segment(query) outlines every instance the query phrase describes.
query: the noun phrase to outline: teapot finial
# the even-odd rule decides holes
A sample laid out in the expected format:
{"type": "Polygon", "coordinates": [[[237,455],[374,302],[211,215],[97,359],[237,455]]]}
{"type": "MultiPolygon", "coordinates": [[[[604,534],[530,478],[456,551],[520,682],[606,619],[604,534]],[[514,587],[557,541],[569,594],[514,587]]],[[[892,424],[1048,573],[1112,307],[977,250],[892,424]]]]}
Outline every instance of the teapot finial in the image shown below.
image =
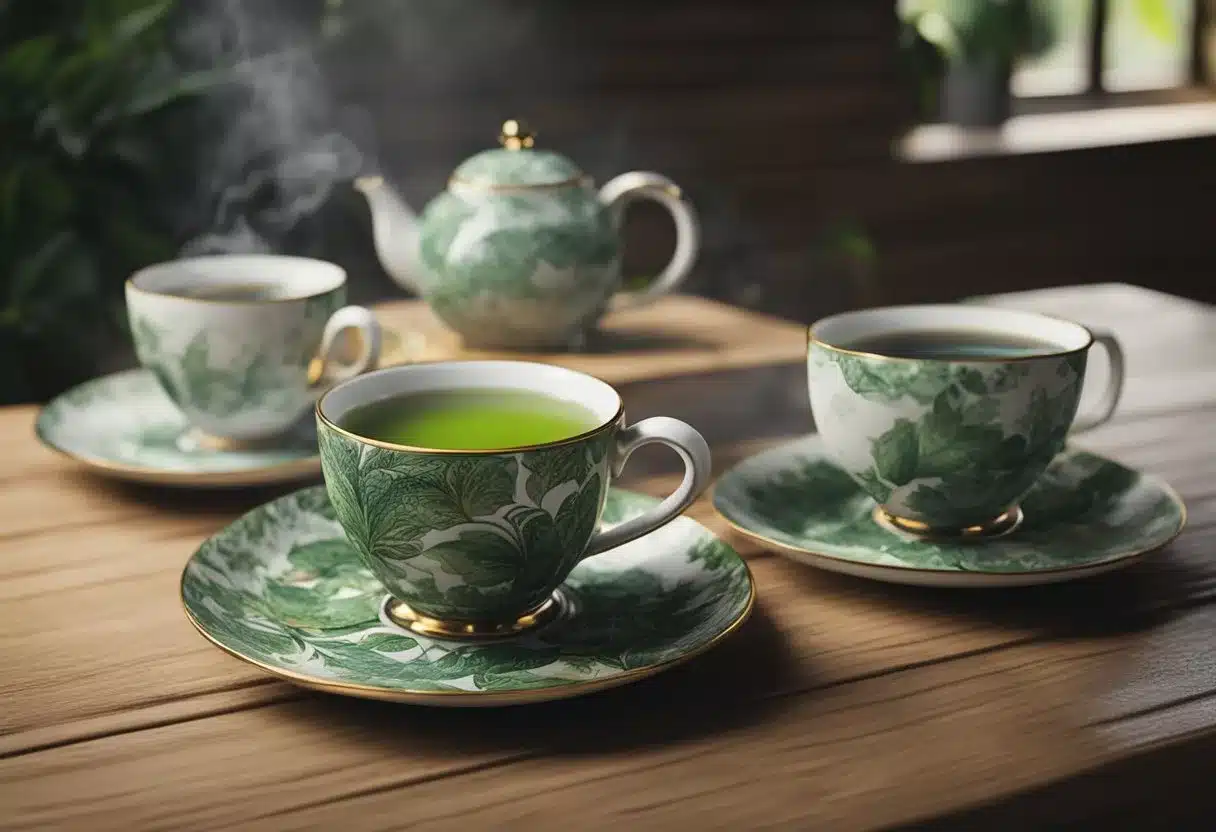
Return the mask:
{"type": "Polygon", "coordinates": [[[531,148],[534,144],[535,134],[519,121],[511,119],[504,122],[499,138],[500,145],[509,150],[518,150],[522,148],[531,148]]]}

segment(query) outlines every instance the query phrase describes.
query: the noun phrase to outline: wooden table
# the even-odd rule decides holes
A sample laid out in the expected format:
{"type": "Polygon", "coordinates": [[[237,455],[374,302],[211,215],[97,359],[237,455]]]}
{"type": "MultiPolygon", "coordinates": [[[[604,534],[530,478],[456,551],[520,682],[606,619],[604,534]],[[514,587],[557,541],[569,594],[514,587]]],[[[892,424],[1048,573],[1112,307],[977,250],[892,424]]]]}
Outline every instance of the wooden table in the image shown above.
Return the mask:
{"type": "MultiPolygon", "coordinates": [[[[901,589],[814,571],[737,541],[755,573],[761,596],[754,617],[735,637],[694,663],[625,689],[565,702],[506,710],[446,711],[347,699],[297,690],[219,652],[194,633],[180,609],[176,582],[184,562],[203,538],[270,493],[209,494],[128,488],[94,478],[39,447],[32,436],[33,407],[0,411],[0,519],[0,825],[5,828],[176,829],[851,829],[896,826],[933,818],[941,829],[1039,828],[1081,819],[1211,824],[1216,716],[1216,314],[1209,308],[1131,286],[1099,286],[987,299],[995,303],[1043,310],[1116,330],[1129,352],[1126,397],[1117,420],[1087,436],[1083,444],[1169,479],[1189,503],[1190,525],[1174,544],[1135,569],[1086,583],[1033,590],[968,592],[901,589]]],[[[719,469],[772,442],[807,430],[802,327],[684,298],[616,319],[609,337],[591,354],[562,359],[619,381],[632,418],[661,413],[691,420],[712,440],[719,469]]],[[[629,485],[659,494],[675,479],[671,460],[648,449],[638,454],[629,485]]],[[[416,306],[385,310],[389,323],[418,319],[416,306]]],[[[722,531],[703,500],[693,515],[722,531]]]]}

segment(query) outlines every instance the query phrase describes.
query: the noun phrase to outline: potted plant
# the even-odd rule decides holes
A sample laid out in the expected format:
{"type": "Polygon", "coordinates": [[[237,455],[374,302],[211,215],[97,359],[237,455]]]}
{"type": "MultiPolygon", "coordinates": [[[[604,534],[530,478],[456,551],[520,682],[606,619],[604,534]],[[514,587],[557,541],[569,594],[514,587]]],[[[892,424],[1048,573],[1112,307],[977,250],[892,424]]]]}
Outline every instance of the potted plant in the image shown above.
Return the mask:
{"type": "Polygon", "coordinates": [[[1043,54],[1052,44],[1054,37],[1051,13],[1037,0],[899,0],[899,13],[904,25],[919,39],[932,45],[942,56],[944,67],[939,87],[939,105],[943,120],[960,125],[984,127],[998,126],[1009,117],[1011,75],[1017,61],[1043,54]]]}

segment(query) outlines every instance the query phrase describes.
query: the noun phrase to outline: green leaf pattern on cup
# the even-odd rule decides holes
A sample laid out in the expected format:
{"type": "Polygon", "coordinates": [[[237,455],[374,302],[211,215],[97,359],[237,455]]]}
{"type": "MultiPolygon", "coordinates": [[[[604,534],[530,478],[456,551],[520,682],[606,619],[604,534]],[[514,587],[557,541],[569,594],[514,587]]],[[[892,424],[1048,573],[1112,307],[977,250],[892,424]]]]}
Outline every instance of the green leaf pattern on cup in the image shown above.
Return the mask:
{"type": "Polygon", "coordinates": [[[873,501],[828,457],[818,436],[810,436],[762,453],[724,475],[715,488],[714,506],[733,522],[758,535],[796,549],[872,565],[994,573],[1073,568],[1100,563],[1159,546],[1175,534],[1184,522],[1181,504],[1162,484],[1108,459],[1076,449],[1067,449],[1053,461],[1021,502],[1026,518],[1015,534],[978,543],[922,541],[891,532],[872,520],[873,501]]]}
{"type": "MultiPolygon", "coordinates": [[[[207,634],[228,649],[263,665],[312,678],[397,690],[432,691],[521,691],[605,679],[629,670],[669,662],[711,642],[743,614],[750,600],[751,582],[745,564],[731,548],[691,520],[679,519],[662,531],[662,547],[612,563],[613,553],[579,565],[564,585],[577,611],[559,624],[508,642],[468,644],[428,639],[380,622],[377,613],[385,593],[345,539],[323,487],[312,487],[260,506],[206,542],[193,557],[183,576],[182,593],[188,613],[207,634]]],[[[613,489],[605,500],[604,523],[616,523],[638,515],[657,503],[656,499],[613,489]]]]}
{"type": "Polygon", "coordinates": [[[256,408],[273,413],[299,410],[308,364],[317,353],[324,327],[329,318],[342,304],[342,292],[334,292],[304,300],[305,312],[301,324],[284,333],[282,339],[270,342],[255,337],[242,340],[244,334],[231,328],[211,329],[205,326],[183,336],[179,331],[190,324],[189,318],[178,321],[172,333],[132,311],[130,319],[135,349],[141,363],[153,373],[171,400],[186,413],[192,412],[219,419],[256,408]]]}
{"type": "Polygon", "coordinates": [[[587,440],[535,450],[504,454],[428,454],[386,449],[358,442],[319,422],[318,431],[323,473],[350,541],[367,566],[396,595],[431,617],[466,620],[511,617],[542,602],[552,587],[573,568],[585,549],[608,488],[608,452],[613,436],[609,430],[587,440]]]}
{"type": "MultiPolygon", "coordinates": [[[[880,359],[826,349],[813,344],[809,360],[821,370],[826,363],[837,367],[849,394],[877,403],[892,416],[869,438],[869,453],[848,462],[846,468],[853,479],[896,514],[934,524],[966,524],[990,519],[1005,510],[1034,482],[1063,447],[1079,400],[1086,360],[1084,352],[1034,362],[989,362],[955,363],[880,359]],[[1050,376],[1051,385],[1043,384],[1043,375],[1050,376]]],[[[838,430],[856,430],[856,424],[847,424],[838,430]]],[[[828,423],[819,428],[829,432],[836,427],[828,423]]]]}

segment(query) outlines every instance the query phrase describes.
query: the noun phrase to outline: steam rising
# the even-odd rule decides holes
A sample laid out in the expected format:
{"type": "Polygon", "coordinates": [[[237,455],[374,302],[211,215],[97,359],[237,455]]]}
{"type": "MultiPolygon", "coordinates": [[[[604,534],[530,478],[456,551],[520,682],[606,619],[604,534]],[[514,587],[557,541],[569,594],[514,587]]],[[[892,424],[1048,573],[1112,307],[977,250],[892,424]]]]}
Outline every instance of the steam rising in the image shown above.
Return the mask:
{"type": "Polygon", "coordinates": [[[339,124],[351,117],[336,111],[311,46],[317,36],[275,9],[274,3],[246,3],[239,0],[209,0],[188,23],[182,37],[182,49],[196,61],[208,66],[229,68],[231,82],[213,95],[203,133],[216,138],[202,150],[199,200],[205,211],[203,226],[211,230],[186,244],[182,255],[271,251],[280,247],[290,232],[324,203],[335,186],[359,173],[364,155],[339,124]]]}

